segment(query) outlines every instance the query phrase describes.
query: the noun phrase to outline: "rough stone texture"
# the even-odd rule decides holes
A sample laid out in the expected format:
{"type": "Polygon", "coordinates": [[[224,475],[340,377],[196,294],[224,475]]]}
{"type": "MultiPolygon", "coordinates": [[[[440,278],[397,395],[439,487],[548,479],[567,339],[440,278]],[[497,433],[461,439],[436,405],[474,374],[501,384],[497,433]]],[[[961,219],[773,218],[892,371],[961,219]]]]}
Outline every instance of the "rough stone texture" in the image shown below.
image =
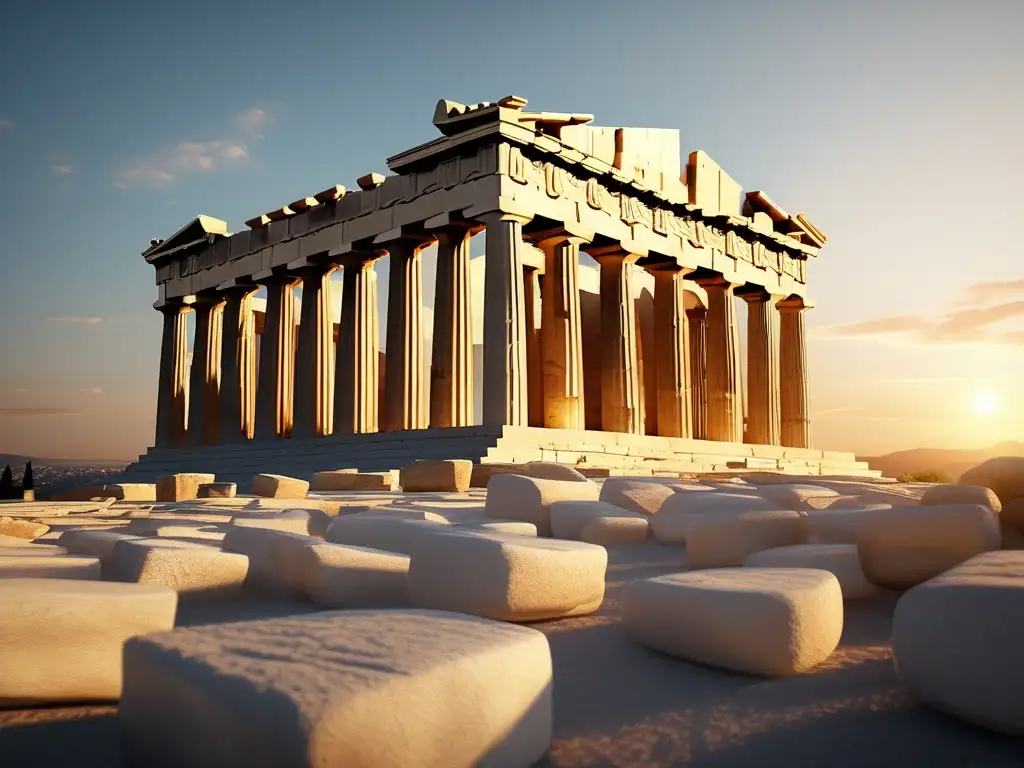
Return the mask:
{"type": "Polygon", "coordinates": [[[249,564],[245,585],[266,592],[300,598],[306,594],[306,559],[304,550],[307,545],[321,543],[319,539],[298,533],[260,527],[235,527],[224,537],[223,550],[247,556],[249,564]]]}
{"type": "Polygon", "coordinates": [[[214,524],[209,524],[184,521],[172,521],[164,519],[151,519],[141,518],[135,520],[129,525],[119,529],[126,534],[151,538],[158,537],[177,538],[193,540],[200,539],[211,541],[219,541],[224,537],[225,527],[214,524]]]}
{"type": "Polygon", "coordinates": [[[868,513],[876,509],[888,510],[893,508],[884,505],[879,507],[844,509],[838,509],[834,507],[822,510],[807,512],[808,542],[818,544],[856,544],[859,528],[868,513]]]}
{"type": "Polygon", "coordinates": [[[361,473],[351,470],[334,470],[314,473],[310,487],[310,491],[392,491],[396,486],[396,480],[393,472],[383,472],[361,473]]]}
{"type": "Polygon", "coordinates": [[[721,568],[742,566],[747,557],[758,551],[783,546],[806,543],[807,539],[806,515],[792,510],[757,510],[731,513],[719,511],[691,513],[686,534],[686,562],[689,568],[721,568]]]}
{"type": "Polygon", "coordinates": [[[978,554],[1000,548],[1001,541],[998,517],[987,507],[971,504],[956,504],[874,511],[867,513],[859,528],[857,543],[860,561],[866,577],[871,583],[884,588],[902,590],[919,584],[978,554]]]}
{"type": "Polygon", "coordinates": [[[1024,690],[1019,673],[1021,649],[1024,645],[1024,552],[993,552],[975,556],[960,565],[906,592],[896,605],[892,633],[893,656],[899,676],[915,697],[934,707],[982,727],[1020,736],[1024,734],[1024,690]]]}
{"type": "Polygon", "coordinates": [[[326,608],[390,608],[409,606],[408,582],[409,556],[368,548],[321,542],[306,544],[303,549],[305,583],[308,596],[317,605],[326,608]]]}
{"type": "Polygon", "coordinates": [[[475,520],[473,521],[457,523],[459,530],[464,530],[515,534],[526,536],[537,536],[537,530],[534,524],[520,521],[508,520],[475,520]]]}
{"type": "Polygon", "coordinates": [[[572,467],[561,463],[546,461],[529,461],[523,467],[527,475],[538,479],[557,480],[571,482],[589,482],[588,478],[572,467]]]}
{"type": "Polygon", "coordinates": [[[177,598],[172,590],[133,584],[119,584],[90,581],[21,578],[0,580],[0,686],[0,706],[47,704],[61,702],[116,700],[121,692],[123,643],[131,636],[172,629],[175,617],[177,598]]]}
{"type": "Polygon", "coordinates": [[[495,463],[486,463],[484,464],[474,464],[472,469],[470,486],[473,488],[486,488],[490,480],[494,475],[501,474],[515,474],[528,476],[525,464],[495,463]]]}
{"type": "MultiPolygon", "coordinates": [[[[299,509],[290,509],[277,512],[253,513],[245,513],[232,517],[231,524],[236,527],[262,528],[305,535],[309,535],[311,531],[311,518],[309,510],[299,509]]],[[[328,522],[321,520],[324,532],[328,522]]]]}
{"type": "Polygon", "coordinates": [[[101,572],[104,578],[110,578],[111,563],[115,546],[119,541],[137,539],[135,535],[112,531],[77,529],[72,529],[61,534],[59,544],[72,554],[89,556],[98,558],[101,564],[101,572]]]}
{"type": "Polygon", "coordinates": [[[959,479],[958,484],[983,486],[993,490],[1004,506],[1015,498],[1024,497],[1024,457],[1007,456],[989,459],[963,473],[959,479]]]}
{"type": "Polygon", "coordinates": [[[540,759],[549,748],[552,732],[552,666],[547,638],[536,630],[464,616],[426,611],[354,611],[178,630],[130,641],[125,648],[125,685],[119,711],[127,766],[153,767],[214,766],[221,768],[266,768],[314,766],[408,766],[412,768],[452,768],[456,766],[528,766],[540,759]]]}
{"type": "Polygon", "coordinates": [[[200,485],[215,482],[215,475],[211,474],[187,473],[178,473],[157,479],[156,486],[156,500],[164,502],[175,502],[196,499],[198,495],[198,489],[200,485]]]}
{"type": "Polygon", "coordinates": [[[866,580],[859,561],[856,546],[852,544],[807,544],[773,548],[754,553],[744,560],[744,567],[767,568],[808,568],[824,570],[833,574],[840,583],[844,600],[859,599],[869,597],[877,593],[879,589],[866,580]]]}
{"type": "Polygon", "coordinates": [[[551,536],[550,504],[557,501],[597,501],[600,487],[590,482],[577,482],[540,479],[515,475],[494,475],[488,484],[485,511],[488,518],[519,520],[535,524],[539,536],[551,536]]]}
{"type": "Polygon", "coordinates": [[[472,470],[472,462],[467,460],[454,459],[452,460],[418,460],[402,466],[399,476],[399,484],[404,492],[464,492],[469,489],[472,470]]]}
{"type": "Polygon", "coordinates": [[[198,489],[197,494],[198,498],[234,498],[237,493],[237,484],[229,482],[215,482],[201,484],[198,489]]]}
{"type": "Polygon", "coordinates": [[[153,483],[113,483],[104,486],[102,495],[114,498],[119,501],[157,501],[157,486],[153,483]]]}
{"type": "Polygon", "coordinates": [[[115,543],[108,570],[111,581],[131,582],[169,588],[190,599],[229,600],[238,598],[248,570],[248,559],[241,555],[194,543],[169,539],[126,539],[115,543]]]}
{"type": "Polygon", "coordinates": [[[0,556],[28,556],[51,555],[65,555],[69,553],[66,548],[52,544],[37,544],[24,539],[4,536],[0,536],[0,556]]]}
{"type": "Polygon", "coordinates": [[[1003,525],[1020,534],[1024,534],[1024,496],[1011,501],[1004,505],[1000,514],[1000,520],[1003,525]]]}
{"type": "Polygon", "coordinates": [[[1002,505],[996,493],[988,488],[983,486],[959,484],[942,484],[929,488],[920,499],[920,505],[930,506],[952,504],[979,504],[988,507],[997,513],[1001,511],[1002,505]]]}
{"type": "Polygon", "coordinates": [[[642,544],[649,538],[650,532],[649,520],[644,516],[639,517],[601,517],[590,520],[584,527],[579,538],[584,542],[602,546],[606,546],[630,544],[642,544]]]}
{"type": "Polygon", "coordinates": [[[310,485],[308,481],[281,475],[269,474],[257,474],[252,481],[251,488],[253,495],[272,498],[295,499],[305,499],[309,490],[310,485]]]}
{"type": "Polygon", "coordinates": [[[584,543],[489,533],[452,533],[435,537],[413,554],[409,572],[410,595],[414,604],[421,607],[455,611],[507,621],[531,621],[591,613],[599,608],[604,596],[607,553],[604,548],[584,543]]]}
{"type": "Polygon", "coordinates": [[[843,605],[840,584],[830,572],[808,569],[744,568],[673,574],[630,583],[623,595],[624,624],[630,637],[646,646],[688,660],[735,671],[766,675],[787,675],[805,672],[828,658],[838,645],[843,626],[843,605]]]}
{"type": "Polygon", "coordinates": [[[0,535],[27,540],[30,541],[46,534],[51,529],[48,525],[27,520],[16,519],[9,517],[0,517],[0,535]]]}
{"type": "Polygon", "coordinates": [[[0,551],[0,580],[21,578],[42,579],[68,579],[99,580],[101,576],[101,566],[99,558],[60,554],[13,554],[8,551],[0,551]]]}
{"type": "Polygon", "coordinates": [[[555,538],[573,540],[581,540],[583,530],[589,522],[601,518],[615,518],[634,519],[640,517],[646,524],[647,516],[637,512],[631,512],[603,501],[561,501],[550,504],[550,513],[552,534],[555,538]]]}
{"type": "Polygon", "coordinates": [[[775,484],[757,488],[758,495],[775,503],[784,508],[800,511],[822,508],[836,502],[840,494],[836,491],[822,486],[799,484],[775,484]]]}
{"type": "Polygon", "coordinates": [[[645,514],[654,514],[660,511],[665,501],[677,492],[672,485],[640,481],[629,478],[609,478],[602,484],[599,497],[601,501],[609,503],[630,511],[645,514]]]}
{"type": "Polygon", "coordinates": [[[326,538],[329,542],[363,547],[410,555],[430,545],[435,537],[446,535],[453,528],[446,523],[394,517],[372,512],[367,512],[341,517],[334,521],[328,529],[326,538]]]}
{"type": "MultiPolygon", "coordinates": [[[[650,521],[651,533],[661,542],[667,544],[682,544],[686,542],[689,526],[695,513],[713,513],[734,514],[746,511],[773,510],[783,510],[780,506],[759,496],[748,494],[717,492],[680,492],[666,499],[659,513],[653,516],[650,521]]],[[[742,565],[742,560],[735,564],[742,565]]]]}

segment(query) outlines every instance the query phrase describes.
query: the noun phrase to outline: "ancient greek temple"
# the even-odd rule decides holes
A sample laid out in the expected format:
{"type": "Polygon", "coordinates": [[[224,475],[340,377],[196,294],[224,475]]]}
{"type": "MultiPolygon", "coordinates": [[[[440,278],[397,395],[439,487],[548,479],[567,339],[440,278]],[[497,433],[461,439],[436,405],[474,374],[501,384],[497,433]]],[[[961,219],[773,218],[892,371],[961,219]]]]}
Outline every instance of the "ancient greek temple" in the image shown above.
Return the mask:
{"type": "Polygon", "coordinates": [[[801,212],[791,216],[761,191],[746,192],[703,151],[691,152],[683,165],[678,130],[594,127],[591,115],[527,111],[527,100],[511,95],[492,104],[438,103],[432,122],[440,136],[387,159],[391,175],[370,173],[358,179],[356,191],[334,186],[255,217],[233,235],[224,221],[201,215],[164,240],[154,240],[142,256],[155,267],[162,332],[154,445],[129,471],[139,474],[196,469],[242,478],[258,470],[297,473],[341,468],[390,469],[416,458],[467,458],[482,462],[559,461],[596,473],[669,475],[744,466],[808,473],[859,471],[852,455],[811,449],[804,322],[808,268],[827,239],[801,212]],[[432,306],[424,304],[424,252],[436,252],[432,306]],[[476,236],[484,238],[482,257],[470,258],[476,236]],[[340,271],[341,293],[332,290],[340,271]]]}

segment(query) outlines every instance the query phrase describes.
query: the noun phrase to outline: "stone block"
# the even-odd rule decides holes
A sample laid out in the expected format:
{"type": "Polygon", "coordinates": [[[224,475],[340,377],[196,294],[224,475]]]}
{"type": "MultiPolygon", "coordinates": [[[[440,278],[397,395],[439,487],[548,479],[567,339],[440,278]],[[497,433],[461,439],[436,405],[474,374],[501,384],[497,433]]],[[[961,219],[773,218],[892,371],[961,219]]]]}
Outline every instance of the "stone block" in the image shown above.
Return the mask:
{"type": "Polygon", "coordinates": [[[208,546],[169,539],[123,539],[115,544],[109,567],[109,580],[166,587],[175,591],[183,598],[207,600],[230,600],[239,598],[248,568],[248,558],[208,546]]]}
{"type": "Polygon", "coordinates": [[[1020,651],[1024,641],[1024,552],[994,552],[978,555],[936,577],[907,591],[898,601],[893,618],[892,647],[896,671],[913,696],[931,706],[983,728],[1019,736],[1024,735],[1024,689],[1019,678],[1020,651]]]}
{"type": "MultiPolygon", "coordinates": [[[[299,509],[287,509],[276,512],[254,513],[244,513],[234,516],[231,521],[233,526],[238,527],[260,528],[306,535],[311,535],[311,510],[299,509]]],[[[321,520],[322,536],[325,531],[329,522],[326,515],[324,515],[325,520],[321,520]]]]}
{"type": "Polygon", "coordinates": [[[838,645],[843,627],[843,602],[839,583],[831,573],[812,569],[764,569],[742,568],[673,574],[630,583],[623,593],[623,621],[629,637],[646,646],[687,660],[732,671],[774,676],[783,676],[804,673],[829,657],[838,645]]]}
{"type": "Polygon", "coordinates": [[[1003,526],[1019,534],[1024,534],[1024,496],[1010,501],[1004,505],[1000,514],[1000,520],[1003,526]]]}
{"type": "Polygon", "coordinates": [[[452,529],[447,523],[403,518],[375,512],[364,512],[337,518],[329,527],[325,538],[328,542],[376,549],[408,555],[412,555],[430,544],[434,537],[447,535],[452,529]]]}
{"type": "Polygon", "coordinates": [[[103,487],[103,495],[114,498],[120,501],[157,501],[157,489],[156,484],[150,483],[116,483],[114,484],[108,484],[103,487]]]}
{"type": "Polygon", "coordinates": [[[648,540],[650,533],[649,521],[646,516],[632,517],[601,517],[590,520],[583,528],[579,539],[584,542],[602,546],[607,546],[631,544],[642,544],[648,540]]]}
{"type": "Polygon", "coordinates": [[[98,558],[100,562],[102,575],[106,578],[110,578],[110,571],[114,548],[119,541],[139,538],[138,536],[117,531],[78,529],[72,529],[60,534],[59,545],[72,554],[98,558]]]}
{"type": "MultiPolygon", "coordinates": [[[[872,508],[855,508],[849,509],[832,507],[827,509],[811,511],[807,514],[808,542],[818,544],[856,544],[860,526],[872,508]]],[[[892,509],[886,505],[882,505],[879,509],[892,509]]]]}
{"type": "Polygon", "coordinates": [[[691,513],[686,534],[686,563],[690,569],[740,567],[750,555],[765,549],[806,543],[808,532],[805,514],[791,510],[756,510],[732,513],[719,511],[691,513]]]}
{"type": "Polygon", "coordinates": [[[281,475],[267,474],[258,474],[252,479],[252,493],[258,496],[274,498],[297,499],[305,499],[309,490],[310,485],[308,481],[281,475]]]}
{"type": "Polygon", "coordinates": [[[972,504],[911,507],[867,512],[859,527],[857,544],[861,565],[868,580],[875,585],[889,589],[904,590],[928,580],[978,554],[997,549],[1002,545],[998,517],[988,507],[972,504]]]}
{"type": "Polygon", "coordinates": [[[174,623],[177,598],[172,590],[133,584],[119,584],[94,581],[19,578],[0,580],[0,693],[0,707],[21,707],[60,703],[118,700],[121,692],[123,644],[129,637],[172,629],[174,623]]]}
{"type": "MultiPolygon", "coordinates": [[[[679,492],[665,499],[658,513],[650,519],[651,534],[660,542],[666,544],[685,544],[692,515],[698,513],[712,513],[735,514],[740,512],[765,510],[774,511],[783,509],[773,502],[751,493],[709,491],[711,492],[679,492]]],[[[743,564],[741,559],[736,565],[743,564]]]]}
{"type": "Polygon", "coordinates": [[[558,501],[550,504],[550,514],[552,534],[556,539],[581,540],[583,530],[591,521],[601,518],[611,518],[634,519],[640,517],[647,523],[646,516],[638,512],[631,512],[602,501],[558,501]]]}
{"type": "Polygon", "coordinates": [[[803,484],[774,484],[756,488],[758,495],[787,509],[802,511],[827,507],[838,499],[839,493],[832,489],[819,486],[803,484]]]}
{"type": "MultiPolygon", "coordinates": [[[[572,467],[564,463],[545,461],[529,461],[524,466],[527,475],[539,479],[558,480],[570,482],[589,482],[588,478],[572,467]]],[[[575,462],[581,454],[575,453],[569,454],[565,452],[556,452],[560,459],[571,456],[575,462]]]]}
{"type": "Polygon", "coordinates": [[[600,500],[629,511],[650,515],[658,513],[666,499],[675,494],[676,490],[671,484],[623,478],[609,478],[602,484],[599,496],[600,500]]]}
{"type": "Polygon", "coordinates": [[[599,608],[604,596],[607,553],[604,548],[580,542],[564,541],[495,533],[451,533],[430,538],[429,545],[418,548],[413,554],[409,572],[410,595],[414,605],[475,615],[506,621],[532,621],[591,613],[599,608]]]}
{"type": "Polygon", "coordinates": [[[314,603],[324,608],[348,609],[405,607],[409,605],[408,574],[410,559],[407,555],[362,547],[318,542],[305,544],[303,551],[306,593],[314,603]]]}
{"type": "Polygon", "coordinates": [[[833,574],[839,581],[844,600],[859,599],[873,596],[879,589],[867,581],[859,562],[856,545],[852,544],[807,544],[779,547],[756,552],[745,559],[743,567],[766,568],[809,568],[827,571],[833,574]]]}
{"type": "Polygon", "coordinates": [[[404,492],[465,492],[469,489],[472,470],[472,462],[468,460],[454,459],[452,460],[416,460],[402,467],[399,476],[399,484],[404,492]]]}
{"type": "Polygon", "coordinates": [[[126,765],[158,768],[202,765],[223,768],[263,768],[317,766],[408,766],[412,768],[449,768],[453,766],[527,766],[543,758],[552,738],[552,665],[546,636],[532,629],[440,612],[391,610],[330,612],[306,616],[182,629],[130,641],[125,647],[124,690],[118,714],[126,765]]]}
{"type": "Polygon", "coordinates": [[[10,517],[0,517],[0,535],[21,539],[30,541],[44,535],[49,531],[50,527],[46,524],[25,520],[17,519],[10,517]]]}
{"type": "Polygon", "coordinates": [[[550,504],[556,501],[597,501],[600,487],[593,483],[541,479],[516,475],[494,475],[488,484],[485,506],[485,512],[488,518],[517,520],[534,524],[539,536],[551,536],[550,504]]]}
{"type": "Polygon", "coordinates": [[[11,554],[12,547],[0,552],[0,580],[24,578],[37,579],[66,579],[99,580],[101,576],[101,565],[98,558],[63,554],[11,554]]]}
{"type": "Polygon", "coordinates": [[[215,481],[215,475],[211,474],[185,473],[179,473],[157,479],[156,488],[156,501],[173,502],[197,499],[199,486],[206,483],[211,483],[215,481]]]}
{"type": "Polygon", "coordinates": [[[395,489],[396,484],[393,472],[372,472],[364,473],[351,470],[334,470],[314,473],[310,487],[311,491],[390,491],[395,489]]]}
{"type": "Polygon", "coordinates": [[[962,504],[979,504],[987,507],[998,513],[1002,510],[1002,505],[998,497],[992,489],[983,486],[959,484],[940,484],[927,489],[920,500],[920,505],[929,506],[964,503],[962,504]]]}
{"type": "Polygon", "coordinates": [[[505,533],[527,536],[537,536],[537,530],[534,524],[520,521],[508,520],[475,520],[477,521],[461,522],[457,523],[459,530],[505,533]]]}
{"type": "Polygon", "coordinates": [[[222,547],[225,552],[230,552],[247,557],[249,564],[246,580],[246,585],[265,592],[293,597],[301,597],[306,595],[306,567],[307,559],[304,551],[307,545],[322,543],[320,539],[293,532],[257,527],[234,527],[225,537],[222,547]]]}
{"type": "Polygon", "coordinates": [[[526,475],[525,466],[521,464],[501,463],[488,463],[484,464],[474,464],[472,468],[470,487],[475,488],[486,488],[486,487],[492,476],[499,474],[517,474],[526,475]]]}
{"type": "Polygon", "coordinates": [[[0,535],[0,556],[28,556],[51,555],[65,555],[69,552],[66,548],[52,544],[38,544],[25,539],[0,535]]]}
{"type": "Polygon", "coordinates": [[[1024,497],[1024,457],[1010,456],[1003,456],[989,459],[963,473],[957,482],[966,485],[976,485],[986,487],[993,490],[1003,505],[1016,498],[1024,497]]]}
{"type": "Polygon", "coordinates": [[[197,498],[235,498],[237,491],[237,487],[235,483],[227,482],[202,483],[197,490],[197,498]]]}

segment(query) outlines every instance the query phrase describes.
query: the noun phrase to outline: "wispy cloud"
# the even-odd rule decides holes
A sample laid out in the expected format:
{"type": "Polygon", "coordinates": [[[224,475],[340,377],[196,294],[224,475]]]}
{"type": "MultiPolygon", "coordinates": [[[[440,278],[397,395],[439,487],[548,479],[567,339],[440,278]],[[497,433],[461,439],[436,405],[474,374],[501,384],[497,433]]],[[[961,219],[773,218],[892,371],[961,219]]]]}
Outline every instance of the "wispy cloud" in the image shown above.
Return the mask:
{"type": "Polygon", "coordinates": [[[822,334],[830,338],[871,340],[918,345],[952,345],[970,343],[979,343],[1024,346],[1024,330],[1000,328],[1003,323],[1024,318],[1024,280],[977,283],[966,287],[951,309],[937,316],[897,315],[820,328],[822,334]]]}
{"type": "Polygon", "coordinates": [[[101,323],[104,319],[100,317],[87,317],[65,316],[53,317],[47,318],[52,322],[67,324],[82,324],[91,325],[101,323]]]}
{"type": "Polygon", "coordinates": [[[0,132],[12,129],[13,127],[13,122],[10,118],[4,117],[0,117],[0,132]]]}
{"type": "Polygon", "coordinates": [[[137,186],[161,187],[169,185],[179,178],[190,174],[207,173],[248,164],[251,159],[249,141],[263,139],[263,132],[273,124],[272,114],[264,107],[252,107],[234,118],[232,131],[224,138],[200,141],[183,141],[127,163],[115,171],[115,187],[124,189],[137,186]]]}
{"type": "Polygon", "coordinates": [[[56,416],[73,416],[82,415],[82,412],[71,409],[61,408],[36,407],[34,408],[0,408],[0,417],[56,416]]]}
{"type": "Polygon", "coordinates": [[[70,174],[74,173],[75,168],[71,165],[65,164],[54,164],[50,166],[52,172],[58,174],[70,174]]]}
{"type": "Polygon", "coordinates": [[[96,386],[94,387],[88,387],[79,389],[79,392],[86,394],[93,395],[100,395],[103,391],[101,387],[96,386]]]}

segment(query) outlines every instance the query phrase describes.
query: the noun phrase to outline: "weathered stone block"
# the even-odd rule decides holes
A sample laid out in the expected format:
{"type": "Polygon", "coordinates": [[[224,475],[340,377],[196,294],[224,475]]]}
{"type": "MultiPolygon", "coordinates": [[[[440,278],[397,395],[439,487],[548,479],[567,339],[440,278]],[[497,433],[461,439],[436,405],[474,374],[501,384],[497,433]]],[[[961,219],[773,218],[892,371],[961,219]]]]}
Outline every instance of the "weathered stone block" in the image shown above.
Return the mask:
{"type": "Polygon", "coordinates": [[[602,546],[608,546],[630,544],[642,544],[648,540],[650,533],[649,520],[644,516],[637,517],[601,517],[590,520],[584,527],[579,538],[584,542],[602,546]]]}
{"type": "Polygon", "coordinates": [[[307,545],[322,543],[319,539],[298,533],[257,527],[235,527],[224,537],[223,551],[237,553],[248,558],[249,565],[246,580],[246,585],[270,593],[300,597],[306,595],[306,556],[304,551],[307,545]]]}
{"type": "Polygon", "coordinates": [[[49,530],[49,526],[45,524],[34,522],[30,520],[22,520],[9,517],[0,517],[0,535],[22,539],[30,541],[46,534],[49,530]]]}
{"type": "Polygon", "coordinates": [[[807,543],[806,515],[792,510],[754,510],[734,513],[720,511],[691,513],[686,534],[686,563],[691,569],[741,567],[748,556],[759,551],[776,547],[807,543]]]}
{"type": "Polygon", "coordinates": [[[671,484],[623,478],[609,478],[602,484],[599,499],[603,501],[629,511],[645,514],[655,514],[659,512],[665,500],[677,492],[671,484]]]}
{"type": "Polygon", "coordinates": [[[315,491],[392,491],[396,485],[394,474],[392,471],[363,473],[352,470],[345,469],[313,473],[310,490],[315,491]]]}
{"type": "Polygon", "coordinates": [[[124,501],[157,501],[157,489],[156,484],[148,483],[117,483],[115,484],[108,484],[103,487],[103,495],[124,501]]]}
{"type": "Polygon", "coordinates": [[[447,523],[424,520],[411,519],[374,512],[365,512],[337,518],[328,528],[326,538],[329,542],[370,548],[410,555],[429,545],[433,537],[446,535],[452,529],[447,523]]]}
{"type": "Polygon", "coordinates": [[[139,536],[116,531],[100,530],[72,529],[61,534],[59,543],[68,553],[98,558],[101,565],[101,572],[104,577],[109,578],[114,548],[119,541],[135,539],[139,536]]]}
{"type": "Polygon", "coordinates": [[[281,475],[267,474],[258,474],[252,480],[252,493],[257,496],[292,499],[305,499],[309,490],[310,485],[308,481],[281,475]]]}
{"type": "Polygon", "coordinates": [[[490,518],[518,520],[535,524],[539,536],[551,536],[550,504],[556,501],[597,501],[599,494],[599,486],[590,482],[577,482],[540,479],[515,475],[494,475],[488,485],[484,513],[490,518]]]}
{"type": "Polygon", "coordinates": [[[165,587],[172,589],[184,598],[208,600],[228,600],[238,598],[248,570],[248,558],[208,546],[169,539],[125,539],[115,543],[109,569],[111,580],[165,587]]]}
{"type": "Polygon", "coordinates": [[[215,482],[215,475],[211,474],[185,473],[179,473],[158,479],[156,486],[156,501],[173,502],[190,500],[198,498],[198,489],[200,485],[215,482]]]}
{"type": "Polygon", "coordinates": [[[756,552],[745,559],[744,566],[758,568],[809,568],[827,571],[833,574],[839,581],[844,600],[866,598],[878,593],[878,589],[867,580],[860,565],[856,546],[852,544],[808,544],[779,547],[756,552]]]}
{"type": "Polygon", "coordinates": [[[963,473],[958,482],[965,485],[975,485],[989,488],[994,491],[1003,505],[1016,498],[1024,496],[1024,457],[1006,456],[989,459],[963,473]]]}
{"type": "Polygon", "coordinates": [[[197,498],[235,498],[237,491],[237,487],[235,483],[227,482],[202,483],[197,490],[197,498]]]}
{"type": "MultiPolygon", "coordinates": [[[[232,518],[231,522],[234,527],[241,527],[260,528],[306,535],[311,533],[311,510],[299,509],[287,509],[276,512],[250,513],[242,513],[232,518]]],[[[325,532],[328,523],[325,519],[321,526],[325,532]]]]}
{"type": "Polygon", "coordinates": [[[920,504],[924,506],[930,506],[961,503],[966,504],[979,504],[987,507],[998,513],[1002,510],[1002,505],[998,497],[992,489],[983,486],[958,484],[943,484],[930,487],[920,499],[920,504]]]}
{"type": "MultiPolygon", "coordinates": [[[[747,511],[774,510],[782,510],[780,506],[766,499],[750,493],[728,492],[699,492],[685,491],[666,498],[657,514],[653,516],[649,522],[653,536],[663,544],[682,544],[686,542],[688,529],[694,514],[701,513],[711,513],[734,514],[747,511]]],[[[743,564],[741,559],[736,565],[743,564]]]]}
{"type": "Polygon", "coordinates": [[[646,515],[636,512],[631,512],[602,501],[558,501],[550,504],[550,513],[552,534],[555,538],[571,540],[581,540],[584,529],[591,521],[602,518],[616,518],[629,519],[642,518],[646,524],[646,515]]]}
{"type": "Polygon", "coordinates": [[[306,544],[302,550],[307,594],[314,603],[325,608],[385,608],[409,606],[408,575],[410,559],[407,555],[367,548],[322,542],[306,544]]]}
{"type": "Polygon", "coordinates": [[[465,492],[469,488],[472,470],[472,461],[456,459],[454,460],[418,460],[404,466],[400,469],[399,484],[404,492],[465,492]]]}
{"type": "MultiPolygon", "coordinates": [[[[0,553],[0,580],[24,578],[37,579],[68,579],[99,580],[101,576],[101,565],[98,558],[62,554],[23,554],[12,552],[15,548],[8,548],[0,553]]],[[[54,546],[54,550],[65,551],[54,546]]]]}

